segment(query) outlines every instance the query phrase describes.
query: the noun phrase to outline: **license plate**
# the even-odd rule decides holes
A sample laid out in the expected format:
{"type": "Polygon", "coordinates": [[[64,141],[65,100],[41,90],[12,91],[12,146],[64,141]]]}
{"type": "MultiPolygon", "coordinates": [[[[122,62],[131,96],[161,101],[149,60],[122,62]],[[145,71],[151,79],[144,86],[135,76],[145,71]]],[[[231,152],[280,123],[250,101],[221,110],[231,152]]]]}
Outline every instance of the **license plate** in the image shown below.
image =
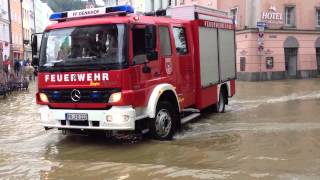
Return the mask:
{"type": "Polygon", "coordinates": [[[66,113],[66,120],[71,120],[84,121],[88,120],[88,114],[86,113],[66,113]]]}

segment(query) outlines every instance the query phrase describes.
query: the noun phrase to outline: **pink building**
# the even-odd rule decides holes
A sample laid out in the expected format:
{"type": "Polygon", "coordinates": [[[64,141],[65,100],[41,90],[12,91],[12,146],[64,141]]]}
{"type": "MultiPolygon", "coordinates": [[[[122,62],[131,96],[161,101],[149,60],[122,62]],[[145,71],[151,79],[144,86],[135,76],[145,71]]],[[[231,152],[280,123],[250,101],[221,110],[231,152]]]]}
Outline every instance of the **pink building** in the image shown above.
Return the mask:
{"type": "Polygon", "coordinates": [[[218,2],[217,8],[228,11],[235,16],[238,29],[237,34],[237,60],[238,78],[242,80],[263,80],[280,79],[296,77],[300,78],[317,77],[320,63],[320,32],[318,28],[320,27],[320,0],[308,0],[308,2],[299,0],[224,0],[218,2]],[[266,29],[260,28],[260,32],[257,28],[257,23],[262,27],[266,24],[266,29]]]}
{"type": "Polygon", "coordinates": [[[188,4],[192,3],[220,9],[228,12],[235,17],[237,28],[237,61],[238,79],[254,81],[257,80],[269,80],[291,78],[302,78],[317,77],[320,71],[320,0],[310,0],[306,1],[300,0],[183,0],[182,3],[188,4]]]}

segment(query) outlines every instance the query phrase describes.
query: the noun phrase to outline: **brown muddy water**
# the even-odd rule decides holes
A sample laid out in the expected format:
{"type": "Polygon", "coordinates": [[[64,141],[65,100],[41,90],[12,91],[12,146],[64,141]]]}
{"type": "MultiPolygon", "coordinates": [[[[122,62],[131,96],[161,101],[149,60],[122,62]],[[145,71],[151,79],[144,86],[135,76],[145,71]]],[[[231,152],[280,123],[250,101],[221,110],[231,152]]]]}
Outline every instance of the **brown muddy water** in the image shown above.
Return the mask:
{"type": "Polygon", "coordinates": [[[30,92],[19,92],[5,100],[0,100],[0,179],[100,179],[123,180],[130,179],[137,180],[152,179],[156,180],[169,179],[179,179],[183,180],[194,179],[287,179],[291,180],[310,179],[320,180],[320,78],[310,80],[295,80],[268,82],[237,82],[237,95],[231,101],[226,113],[222,114],[205,113],[198,119],[184,126],[182,131],[178,133],[173,141],[167,142],[162,142],[134,137],[119,137],[115,139],[97,139],[80,136],[64,136],[58,131],[44,131],[40,124],[34,97],[35,85],[31,84],[30,92]]]}

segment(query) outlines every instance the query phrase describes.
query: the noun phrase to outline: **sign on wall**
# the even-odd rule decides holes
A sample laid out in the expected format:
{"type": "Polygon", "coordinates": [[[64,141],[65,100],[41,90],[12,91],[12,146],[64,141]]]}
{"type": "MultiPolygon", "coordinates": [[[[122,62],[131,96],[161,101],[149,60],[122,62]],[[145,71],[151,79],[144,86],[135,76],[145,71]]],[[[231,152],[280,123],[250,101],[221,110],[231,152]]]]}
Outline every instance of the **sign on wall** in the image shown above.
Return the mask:
{"type": "Polygon", "coordinates": [[[275,24],[277,25],[285,23],[284,22],[283,18],[284,20],[283,14],[282,12],[278,12],[275,6],[270,6],[270,7],[267,11],[263,11],[261,16],[261,20],[264,22],[268,23],[268,25],[271,24],[269,25],[275,24]]]}
{"type": "Polygon", "coordinates": [[[272,57],[266,57],[266,68],[268,69],[272,69],[274,65],[274,58],[272,57]]]}

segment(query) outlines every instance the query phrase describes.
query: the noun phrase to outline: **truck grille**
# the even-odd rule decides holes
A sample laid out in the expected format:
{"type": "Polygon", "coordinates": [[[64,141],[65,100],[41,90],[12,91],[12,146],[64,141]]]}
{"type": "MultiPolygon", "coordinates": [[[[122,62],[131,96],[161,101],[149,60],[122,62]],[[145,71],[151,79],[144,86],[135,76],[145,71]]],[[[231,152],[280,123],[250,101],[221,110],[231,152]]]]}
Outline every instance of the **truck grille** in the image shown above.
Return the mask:
{"type": "Polygon", "coordinates": [[[78,101],[74,101],[71,97],[71,94],[74,89],[62,89],[64,90],[58,89],[60,90],[46,90],[40,91],[48,96],[49,102],[56,103],[107,103],[111,94],[120,91],[119,89],[77,89],[80,93],[80,97],[78,101]]]}

